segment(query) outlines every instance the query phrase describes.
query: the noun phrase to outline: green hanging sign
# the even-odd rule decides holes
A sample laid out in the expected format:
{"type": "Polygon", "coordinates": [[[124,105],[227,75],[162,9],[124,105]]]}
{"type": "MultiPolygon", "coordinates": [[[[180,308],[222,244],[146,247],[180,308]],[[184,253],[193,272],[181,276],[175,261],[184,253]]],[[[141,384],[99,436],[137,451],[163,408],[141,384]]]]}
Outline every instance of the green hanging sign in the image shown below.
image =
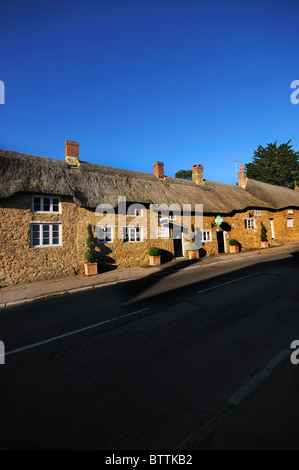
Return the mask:
{"type": "Polygon", "coordinates": [[[218,227],[219,226],[223,223],[223,218],[219,215],[218,214],[215,218],[215,223],[218,227]]]}

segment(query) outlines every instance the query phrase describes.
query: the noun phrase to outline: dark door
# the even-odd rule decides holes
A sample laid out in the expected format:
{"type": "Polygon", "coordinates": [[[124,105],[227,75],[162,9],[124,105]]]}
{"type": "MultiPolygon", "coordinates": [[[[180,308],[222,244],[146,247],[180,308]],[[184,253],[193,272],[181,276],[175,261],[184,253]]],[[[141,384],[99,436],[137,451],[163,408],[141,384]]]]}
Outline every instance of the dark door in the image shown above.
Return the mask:
{"type": "Polygon", "coordinates": [[[173,240],[174,244],[174,254],[175,258],[178,258],[183,257],[182,240],[182,238],[176,238],[173,240]]]}
{"type": "Polygon", "coordinates": [[[223,231],[217,231],[217,237],[218,253],[223,253],[225,252],[224,241],[224,235],[223,231]]]}

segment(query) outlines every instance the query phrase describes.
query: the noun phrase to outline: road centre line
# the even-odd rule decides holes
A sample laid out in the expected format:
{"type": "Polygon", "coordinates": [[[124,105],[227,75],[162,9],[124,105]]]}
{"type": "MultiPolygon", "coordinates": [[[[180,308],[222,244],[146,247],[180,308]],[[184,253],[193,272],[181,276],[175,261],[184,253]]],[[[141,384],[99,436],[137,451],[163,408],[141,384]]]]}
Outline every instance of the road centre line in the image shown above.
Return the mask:
{"type": "Polygon", "coordinates": [[[261,274],[261,272],[258,272],[251,275],[246,276],[230,281],[214,286],[197,292],[199,294],[215,289],[219,287],[220,287],[233,283],[249,278],[256,276],[261,274]]]}
{"type": "Polygon", "coordinates": [[[54,337],[35,343],[22,347],[6,352],[5,355],[6,356],[14,354],[40,346],[63,338],[77,334],[90,329],[95,328],[102,325],[107,324],[120,319],[129,317],[148,310],[151,308],[143,308],[145,309],[138,310],[134,312],[117,317],[110,319],[85,327],[54,337]]]}

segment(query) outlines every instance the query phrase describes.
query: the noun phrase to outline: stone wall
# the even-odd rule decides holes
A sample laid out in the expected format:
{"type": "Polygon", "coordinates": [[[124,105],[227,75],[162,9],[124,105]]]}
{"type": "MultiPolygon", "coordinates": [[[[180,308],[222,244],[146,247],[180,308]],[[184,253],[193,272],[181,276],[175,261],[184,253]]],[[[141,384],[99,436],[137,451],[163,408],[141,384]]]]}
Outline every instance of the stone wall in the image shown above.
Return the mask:
{"type": "MultiPolygon", "coordinates": [[[[0,209],[0,286],[67,276],[83,272],[84,268],[87,232],[88,223],[94,226],[102,220],[93,211],[78,207],[71,199],[61,198],[61,213],[37,213],[32,211],[32,194],[17,194],[2,201],[0,209]],[[30,247],[30,226],[33,221],[46,222],[60,222],[62,229],[62,246],[36,247],[30,247]]],[[[275,235],[275,239],[283,243],[299,240],[299,209],[294,209],[291,215],[287,209],[279,212],[261,211],[261,216],[252,216],[253,210],[223,216],[223,224],[219,227],[215,225],[215,215],[205,215],[203,219],[203,228],[211,231],[211,241],[202,244],[201,255],[218,254],[217,237],[217,230],[223,231],[225,240],[225,251],[229,253],[229,239],[234,238],[238,240],[243,250],[247,250],[260,247],[260,220],[265,224],[270,245],[272,245],[270,219],[273,219],[275,235]],[[254,229],[245,229],[244,219],[252,217],[256,221],[254,229]],[[287,228],[287,218],[294,219],[293,228],[287,228]]],[[[149,223],[146,228],[146,222],[141,220],[140,225],[144,227],[143,235],[148,237],[139,242],[125,242],[117,238],[117,225],[124,226],[134,221],[134,217],[123,217],[117,216],[111,223],[114,227],[114,242],[97,245],[97,249],[100,271],[127,267],[148,265],[148,250],[152,245],[163,249],[163,261],[171,260],[175,252],[172,238],[168,239],[150,239],[149,223]]],[[[184,253],[187,258],[190,240],[189,233],[183,235],[184,253]]],[[[145,212],[149,222],[149,211],[145,212]]],[[[195,222],[193,215],[190,224],[195,222]]]]}

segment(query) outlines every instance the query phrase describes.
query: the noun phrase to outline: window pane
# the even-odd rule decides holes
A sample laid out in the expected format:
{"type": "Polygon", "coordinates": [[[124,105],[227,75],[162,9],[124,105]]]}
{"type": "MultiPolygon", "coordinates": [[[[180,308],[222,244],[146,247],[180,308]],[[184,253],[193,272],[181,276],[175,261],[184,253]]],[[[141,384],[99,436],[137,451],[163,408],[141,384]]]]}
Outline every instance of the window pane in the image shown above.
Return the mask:
{"type": "Polygon", "coordinates": [[[54,224],[53,226],[52,233],[52,241],[53,245],[58,245],[59,243],[59,226],[58,224],[54,224]]]}
{"type": "Polygon", "coordinates": [[[40,243],[40,226],[38,225],[33,225],[32,228],[32,245],[35,246],[39,245],[40,243]]]}
{"type": "Polygon", "coordinates": [[[59,212],[59,199],[55,198],[53,198],[53,204],[52,208],[53,212],[59,212]]]}
{"type": "Polygon", "coordinates": [[[44,198],[44,206],[43,210],[46,211],[50,211],[50,199],[48,198],[44,198]]]}
{"type": "Polygon", "coordinates": [[[50,226],[48,224],[44,224],[42,228],[43,236],[43,245],[49,245],[50,241],[50,226]]]}
{"type": "Polygon", "coordinates": [[[41,210],[41,206],[40,199],[39,197],[34,197],[34,211],[39,211],[41,210]]]}
{"type": "Polygon", "coordinates": [[[107,242],[111,242],[112,240],[112,228],[110,227],[106,227],[106,240],[107,242]]]}

